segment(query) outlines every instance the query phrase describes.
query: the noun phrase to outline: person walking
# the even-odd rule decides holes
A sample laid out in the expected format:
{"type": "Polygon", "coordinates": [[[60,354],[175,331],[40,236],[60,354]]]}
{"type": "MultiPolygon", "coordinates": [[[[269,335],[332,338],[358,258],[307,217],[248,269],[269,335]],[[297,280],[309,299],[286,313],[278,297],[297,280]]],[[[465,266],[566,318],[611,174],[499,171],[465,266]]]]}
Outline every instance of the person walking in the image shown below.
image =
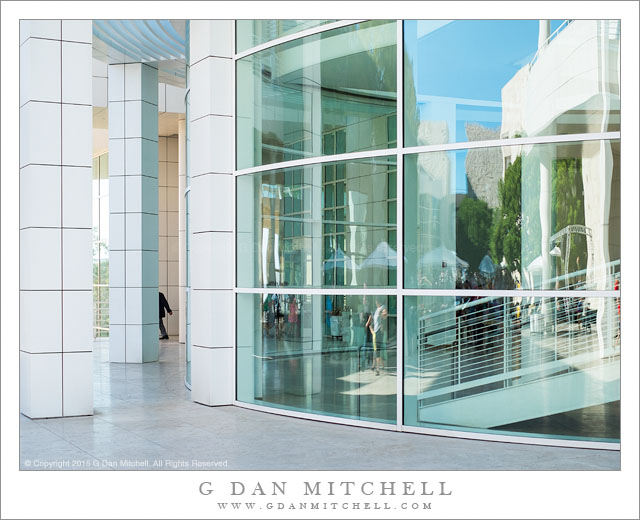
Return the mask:
{"type": "Polygon", "coordinates": [[[371,310],[368,303],[366,295],[363,295],[360,316],[360,323],[363,328],[363,338],[361,348],[364,352],[365,358],[365,366],[370,366],[371,369],[374,369],[374,361],[373,356],[369,356],[368,350],[372,344],[370,327],[372,320],[371,310]]]}
{"type": "Polygon", "coordinates": [[[289,301],[288,326],[287,335],[290,337],[298,337],[299,325],[298,314],[299,310],[298,308],[297,301],[294,295],[291,295],[289,301]]]}
{"type": "Polygon", "coordinates": [[[169,337],[163,323],[163,319],[165,316],[165,309],[171,315],[173,314],[171,309],[163,293],[159,291],[159,327],[161,335],[160,339],[169,339],[169,337]]]}
{"type": "Polygon", "coordinates": [[[382,358],[386,351],[386,344],[384,336],[385,333],[384,322],[387,318],[388,314],[387,310],[380,299],[376,297],[376,309],[370,321],[370,328],[373,344],[373,354],[374,360],[373,365],[373,369],[375,369],[376,375],[380,375],[380,370],[385,368],[384,367],[382,358]]]}

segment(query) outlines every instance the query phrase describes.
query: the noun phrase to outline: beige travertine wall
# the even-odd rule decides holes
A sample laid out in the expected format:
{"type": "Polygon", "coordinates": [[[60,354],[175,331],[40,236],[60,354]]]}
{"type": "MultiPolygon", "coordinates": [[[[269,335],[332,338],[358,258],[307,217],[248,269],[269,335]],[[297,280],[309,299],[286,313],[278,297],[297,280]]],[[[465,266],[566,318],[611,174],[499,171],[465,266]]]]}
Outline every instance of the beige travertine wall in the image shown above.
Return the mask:
{"type": "Polygon", "coordinates": [[[159,140],[158,173],[158,223],[159,245],[159,276],[158,283],[159,291],[164,293],[173,312],[173,316],[166,316],[164,322],[168,335],[177,336],[179,332],[180,307],[179,302],[179,269],[178,246],[178,222],[179,218],[178,195],[178,136],[164,137],[160,136],[159,140]]]}

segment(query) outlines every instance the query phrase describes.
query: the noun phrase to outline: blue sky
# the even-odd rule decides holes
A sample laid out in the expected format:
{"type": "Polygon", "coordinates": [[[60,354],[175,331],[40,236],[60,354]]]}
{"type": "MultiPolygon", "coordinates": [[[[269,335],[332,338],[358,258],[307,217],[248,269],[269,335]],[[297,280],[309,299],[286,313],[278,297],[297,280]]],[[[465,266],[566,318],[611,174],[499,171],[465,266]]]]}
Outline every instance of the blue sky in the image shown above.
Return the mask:
{"type": "MultiPolygon", "coordinates": [[[[420,119],[444,120],[449,122],[449,142],[466,141],[465,126],[466,122],[477,122],[488,128],[499,129],[501,120],[501,108],[497,106],[486,106],[486,101],[493,105],[501,101],[501,89],[522,67],[531,61],[537,51],[539,24],[538,20],[461,20],[448,22],[440,20],[405,21],[405,48],[413,64],[417,95],[473,100],[464,104],[429,102],[420,105],[420,119]]],[[[466,150],[448,154],[453,163],[452,190],[456,193],[467,193],[465,165],[466,150]]],[[[563,20],[551,20],[551,34],[558,28],[563,20]]]]}
{"type": "MultiPolygon", "coordinates": [[[[417,63],[417,90],[419,94],[476,99],[491,101],[500,101],[500,90],[520,68],[530,61],[537,49],[539,24],[537,20],[461,20],[451,22],[438,28],[428,27],[436,29],[418,39],[417,49],[411,45],[406,46],[415,67],[415,50],[420,57],[417,63]]],[[[406,33],[419,35],[425,31],[422,21],[406,21],[405,26],[406,33]]],[[[551,24],[551,33],[559,26],[562,20],[554,20],[551,24]]]]}

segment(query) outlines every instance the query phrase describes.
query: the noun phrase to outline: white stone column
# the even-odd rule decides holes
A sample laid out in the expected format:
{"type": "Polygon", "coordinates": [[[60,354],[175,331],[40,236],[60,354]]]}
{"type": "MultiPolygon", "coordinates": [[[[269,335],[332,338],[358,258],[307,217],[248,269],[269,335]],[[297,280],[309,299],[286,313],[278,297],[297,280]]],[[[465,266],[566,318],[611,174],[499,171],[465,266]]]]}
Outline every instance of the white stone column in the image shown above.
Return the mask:
{"type": "Polygon", "coordinates": [[[81,20],[21,20],[20,25],[20,376],[20,412],[31,418],[89,415],[93,413],[92,351],[92,115],[92,22],[81,20]]]}
{"type": "Polygon", "coordinates": [[[186,229],[186,201],[185,197],[186,181],[186,120],[182,119],[178,121],[178,230],[178,279],[179,291],[178,298],[181,315],[179,322],[179,343],[185,343],[186,339],[186,229]]]}
{"type": "Polygon", "coordinates": [[[190,27],[190,138],[191,144],[190,165],[191,187],[191,303],[192,373],[192,400],[207,405],[230,405],[234,398],[233,350],[234,342],[234,245],[233,240],[234,206],[234,113],[233,20],[192,20],[190,27]]]}
{"type": "Polygon", "coordinates": [[[110,362],[138,363],[156,361],[158,357],[158,104],[158,90],[157,69],[149,64],[129,63],[109,65],[108,75],[110,228],[110,362]]]}

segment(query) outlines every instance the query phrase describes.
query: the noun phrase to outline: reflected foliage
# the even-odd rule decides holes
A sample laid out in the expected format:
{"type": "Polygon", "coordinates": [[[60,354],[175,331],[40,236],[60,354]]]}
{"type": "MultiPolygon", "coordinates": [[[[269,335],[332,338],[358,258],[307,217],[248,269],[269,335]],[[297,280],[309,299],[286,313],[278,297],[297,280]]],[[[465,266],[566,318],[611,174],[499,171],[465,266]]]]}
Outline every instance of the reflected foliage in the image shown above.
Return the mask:
{"type": "Polygon", "coordinates": [[[468,262],[473,269],[477,268],[485,255],[489,249],[493,216],[493,212],[485,201],[477,199],[465,198],[460,204],[457,210],[456,219],[456,247],[458,255],[463,259],[468,262]]]}
{"type": "Polygon", "coordinates": [[[499,198],[499,206],[496,212],[491,232],[490,248],[494,262],[500,263],[504,257],[508,270],[519,273],[521,264],[521,235],[522,215],[521,192],[522,161],[519,155],[516,160],[506,169],[504,179],[500,181],[498,186],[499,198]]]}

